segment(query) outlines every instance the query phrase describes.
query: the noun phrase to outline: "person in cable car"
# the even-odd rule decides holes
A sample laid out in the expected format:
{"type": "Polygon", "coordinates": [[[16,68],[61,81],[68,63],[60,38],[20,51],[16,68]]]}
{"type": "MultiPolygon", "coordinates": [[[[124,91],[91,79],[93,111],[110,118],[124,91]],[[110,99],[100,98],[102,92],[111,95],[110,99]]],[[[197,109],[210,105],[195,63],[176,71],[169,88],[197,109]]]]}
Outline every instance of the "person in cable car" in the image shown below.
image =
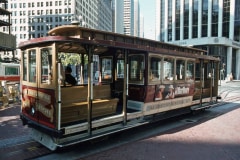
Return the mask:
{"type": "Polygon", "coordinates": [[[76,85],[77,83],[76,79],[71,75],[72,71],[71,67],[69,66],[67,66],[65,70],[65,82],[67,82],[67,83],[72,85],[76,85]]]}

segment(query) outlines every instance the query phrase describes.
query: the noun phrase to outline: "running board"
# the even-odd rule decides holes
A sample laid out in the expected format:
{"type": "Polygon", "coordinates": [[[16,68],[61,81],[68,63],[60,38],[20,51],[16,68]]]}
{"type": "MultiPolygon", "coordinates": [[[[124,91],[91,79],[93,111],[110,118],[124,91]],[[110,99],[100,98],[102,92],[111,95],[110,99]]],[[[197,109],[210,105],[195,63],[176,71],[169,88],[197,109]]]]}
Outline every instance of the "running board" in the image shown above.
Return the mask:
{"type": "Polygon", "coordinates": [[[216,106],[217,105],[219,104],[217,103],[205,103],[207,104],[200,105],[196,105],[191,107],[192,112],[193,111],[197,111],[205,109],[208,109],[216,106]]]}

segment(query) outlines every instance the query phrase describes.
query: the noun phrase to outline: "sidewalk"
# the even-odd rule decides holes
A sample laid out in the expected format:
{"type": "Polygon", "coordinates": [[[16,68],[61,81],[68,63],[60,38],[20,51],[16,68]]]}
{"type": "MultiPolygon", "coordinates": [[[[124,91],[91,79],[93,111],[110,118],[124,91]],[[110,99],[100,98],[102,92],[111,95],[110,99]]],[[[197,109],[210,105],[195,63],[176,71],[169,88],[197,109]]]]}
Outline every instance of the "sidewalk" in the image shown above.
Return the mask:
{"type": "Polygon", "coordinates": [[[23,126],[19,116],[20,110],[20,104],[9,104],[9,106],[2,108],[0,108],[0,139],[1,143],[0,144],[0,148],[6,145],[12,144],[18,142],[28,139],[30,139],[29,134],[29,128],[28,130],[27,126],[23,126]]]}

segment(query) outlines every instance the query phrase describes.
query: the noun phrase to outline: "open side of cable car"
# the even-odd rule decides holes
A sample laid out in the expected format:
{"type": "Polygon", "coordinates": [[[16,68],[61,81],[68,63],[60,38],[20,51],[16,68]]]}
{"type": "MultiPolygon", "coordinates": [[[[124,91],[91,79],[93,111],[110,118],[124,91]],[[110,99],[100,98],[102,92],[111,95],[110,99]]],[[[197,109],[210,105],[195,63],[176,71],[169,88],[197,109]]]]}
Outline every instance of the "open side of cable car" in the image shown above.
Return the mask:
{"type": "Polygon", "coordinates": [[[117,132],[165,118],[191,112],[193,110],[203,109],[208,107],[217,102],[218,94],[218,79],[219,59],[205,55],[205,51],[197,49],[173,45],[140,38],[83,28],[73,25],[63,26],[52,29],[47,37],[37,38],[22,43],[18,46],[22,50],[21,75],[22,95],[21,118],[24,125],[28,125],[32,130],[32,137],[53,151],[58,147],[62,147],[74,144],[117,132]],[[66,75],[64,72],[67,66],[71,67],[72,75],[78,83],[75,85],[67,84],[66,75]]]}

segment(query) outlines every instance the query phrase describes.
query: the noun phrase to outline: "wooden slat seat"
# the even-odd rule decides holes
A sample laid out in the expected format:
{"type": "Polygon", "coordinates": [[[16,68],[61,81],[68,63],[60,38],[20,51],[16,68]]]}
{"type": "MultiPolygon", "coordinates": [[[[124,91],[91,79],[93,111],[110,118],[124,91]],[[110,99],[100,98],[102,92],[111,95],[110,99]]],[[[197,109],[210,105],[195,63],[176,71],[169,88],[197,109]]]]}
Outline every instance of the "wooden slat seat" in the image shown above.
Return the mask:
{"type": "MultiPolygon", "coordinates": [[[[74,87],[70,87],[62,88],[62,92],[61,96],[62,100],[61,111],[62,118],[61,119],[62,124],[83,120],[87,119],[88,109],[88,103],[87,99],[88,95],[88,91],[87,86],[72,86],[74,87]]],[[[111,98],[111,92],[110,85],[103,85],[99,86],[94,86],[93,91],[93,95],[94,99],[92,103],[92,117],[94,118],[102,116],[110,115],[115,113],[118,101],[118,98],[111,98]]]]}
{"type": "MultiPolygon", "coordinates": [[[[87,119],[88,109],[88,102],[80,102],[78,103],[72,103],[62,107],[62,120],[61,118],[62,123],[66,123],[71,122],[78,121],[82,120],[87,119]]],[[[95,99],[92,103],[92,117],[95,118],[99,116],[102,116],[114,114],[116,111],[116,110],[118,99],[116,98],[112,99],[96,100],[95,99]]]]}

